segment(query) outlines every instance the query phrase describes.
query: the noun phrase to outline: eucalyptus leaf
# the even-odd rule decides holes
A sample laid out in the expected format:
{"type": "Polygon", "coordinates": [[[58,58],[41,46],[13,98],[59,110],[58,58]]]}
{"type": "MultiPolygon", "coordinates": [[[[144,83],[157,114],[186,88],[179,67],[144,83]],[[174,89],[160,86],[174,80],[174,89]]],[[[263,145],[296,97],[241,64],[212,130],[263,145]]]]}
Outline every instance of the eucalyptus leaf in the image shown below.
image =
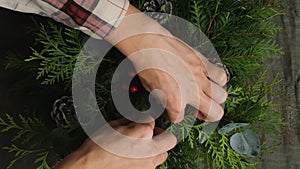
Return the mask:
{"type": "Polygon", "coordinates": [[[248,123],[230,123],[224,126],[220,129],[218,131],[219,134],[223,135],[228,133],[235,129],[242,127],[248,126],[250,124],[248,123]]]}
{"type": "Polygon", "coordinates": [[[242,133],[237,133],[233,135],[232,135],[230,139],[230,145],[232,148],[234,150],[240,154],[246,154],[247,150],[248,152],[249,146],[246,142],[244,137],[242,133]]]}
{"type": "Polygon", "coordinates": [[[256,133],[251,130],[247,129],[245,129],[245,131],[232,135],[230,139],[230,145],[232,148],[234,150],[240,154],[246,155],[250,157],[255,157],[259,154],[260,150],[260,142],[259,138],[256,133]]]}

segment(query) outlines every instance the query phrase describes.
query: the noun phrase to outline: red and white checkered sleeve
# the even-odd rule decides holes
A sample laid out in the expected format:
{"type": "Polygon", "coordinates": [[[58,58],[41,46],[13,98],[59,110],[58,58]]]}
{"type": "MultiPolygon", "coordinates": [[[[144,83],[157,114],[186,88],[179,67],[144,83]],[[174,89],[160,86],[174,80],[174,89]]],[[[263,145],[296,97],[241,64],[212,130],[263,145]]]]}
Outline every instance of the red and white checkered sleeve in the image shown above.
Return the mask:
{"type": "Polygon", "coordinates": [[[82,31],[91,36],[99,38],[104,38],[112,32],[119,24],[125,15],[127,11],[129,4],[128,0],[1,0],[0,5],[2,7],[10,9],[17,11],[29,13],[33,13],[53,18],[55,20],[73,28],[78,29],[82,31]]]}

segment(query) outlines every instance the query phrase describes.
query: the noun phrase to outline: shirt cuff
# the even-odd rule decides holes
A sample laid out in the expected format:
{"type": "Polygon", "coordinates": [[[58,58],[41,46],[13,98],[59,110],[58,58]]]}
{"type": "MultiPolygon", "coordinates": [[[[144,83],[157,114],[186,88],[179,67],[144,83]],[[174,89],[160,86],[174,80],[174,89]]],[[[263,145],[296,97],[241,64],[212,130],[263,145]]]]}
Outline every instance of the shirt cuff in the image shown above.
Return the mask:
{"type": "Polygon", "coordinates": [[[57,21],[62,23],[75,29],[81,30],[83,32],[89,35],[99,39],[104,38],[110,34],[120,23],[125,16],[129,6],[128,0],[4,0],[4,3],[0,5],[7,8],[18,11],[32,13],[36,13],[41,15],[50,17],[57,21]]]}
{"type": "Polygon", "coordinates": [[[80,30],[93,37],[98,38],[104,38],[110,34],[120,23],[123,18],[124,18],[128,8],[129,4],[128,0],[59,0],[61,1],[53,0],[42,0],[57,9],[58,11],[48,15],[52,18],[69,26],[80,30]]]}

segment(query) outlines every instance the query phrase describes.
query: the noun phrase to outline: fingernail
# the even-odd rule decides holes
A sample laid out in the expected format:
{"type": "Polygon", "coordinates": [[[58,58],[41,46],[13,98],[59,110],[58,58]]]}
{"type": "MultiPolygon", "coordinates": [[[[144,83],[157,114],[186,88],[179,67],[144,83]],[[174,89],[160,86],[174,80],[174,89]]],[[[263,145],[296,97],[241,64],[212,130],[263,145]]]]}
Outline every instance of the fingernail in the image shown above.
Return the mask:
{"type": "Polygon", "coordinates": [[[218,121],[223,117],[224,111],[221,107],[221,109],[216,106],[212,106],[212,107],[206,119],[204,120],[206,121],[213,122],[218,121]]]}

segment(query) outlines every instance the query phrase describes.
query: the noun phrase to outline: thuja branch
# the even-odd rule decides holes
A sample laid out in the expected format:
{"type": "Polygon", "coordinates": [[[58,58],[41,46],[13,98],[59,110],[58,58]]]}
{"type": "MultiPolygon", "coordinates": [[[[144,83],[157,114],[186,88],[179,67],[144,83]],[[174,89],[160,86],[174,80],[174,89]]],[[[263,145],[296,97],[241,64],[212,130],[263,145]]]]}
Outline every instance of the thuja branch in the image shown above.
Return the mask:
{"type": "Polygon", "coordinates": [[[38,154],[37,156],[38,156],[37,160],[34,162],[37,164],[41,163],[38,168],[39,169],[50,169],[50,168],[46,161],[47,160],[47,156],[50,150],[51,149],[44,149],[32,150],[28,150],[20,148],[13,144],[9,147],[3,147],[3,149],[11,153],[13,153],[15,154],[15,158],[11,161],[7,167],[7,169],[13,168],[11,167],[19,160],[23,158],[31,155],[38,154]]]}
{"type": "Polygon", "coordinates": [[[0,131],[3,132],[7,132],[11,130],[17,130],[17,132],[12,141],[15,141],[22,138],[22,142],[25,143],[29,142],[32,138],[40,136],[50,132],[45,126],[45,125],[40,119],[34,118],[26,118],[20,114],[19,113],[19,117],[18,122],[11,116],[8,114],[6,114],[6,120],[2,118],[0,118],[0,126],[2,126],[4,128],[0,131]]]}

